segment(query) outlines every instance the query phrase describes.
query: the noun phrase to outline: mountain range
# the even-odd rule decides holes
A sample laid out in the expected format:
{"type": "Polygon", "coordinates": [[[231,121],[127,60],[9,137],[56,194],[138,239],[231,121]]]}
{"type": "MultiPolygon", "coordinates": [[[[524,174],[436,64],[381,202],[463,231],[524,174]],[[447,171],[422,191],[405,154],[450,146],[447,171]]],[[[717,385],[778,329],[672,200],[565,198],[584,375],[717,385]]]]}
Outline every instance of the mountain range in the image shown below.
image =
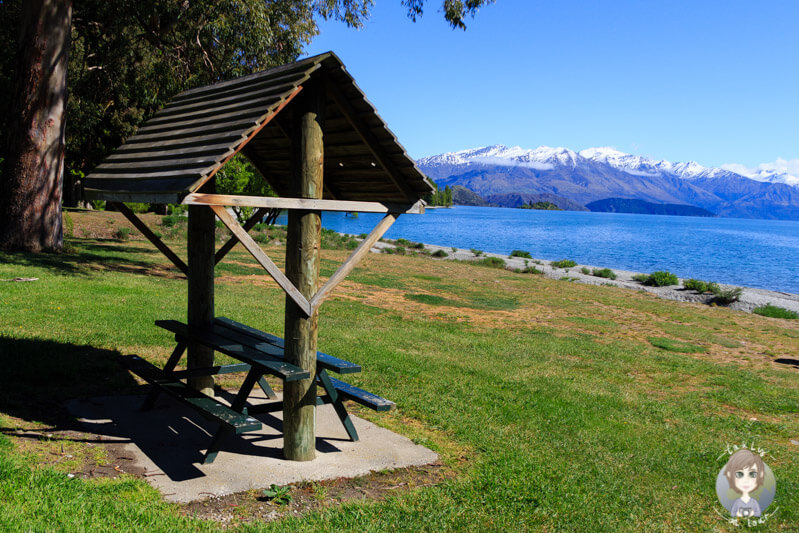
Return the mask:
{"type": "MultiPolygon", "coordinates": [[[[418,160],[416,165],[441,187],[464,188],[482,197],[485,205],[514,207],[544,198],[564,209],[580,209],[593,202],[613,199],[615,207],[643,205],[638,202],[623,202],[618,200],[638,200],[652,204],[671,204],[697,207],[725,217],[799,220],[799,178],[785,173],[760,171],[757,175],[747,177],[729,170],[702,166],[694,162],[676,163],[627,154],[611,148],[591,148],[577,152],[564,148],[540,147],[532,150],[495,145],[426,157],[418,160]]],[[[473,206],[477,201],[471,196],[470,202],[473,206]]],[[[457,194],[453,198],[464,197],[469,195],[457,194]]]]}

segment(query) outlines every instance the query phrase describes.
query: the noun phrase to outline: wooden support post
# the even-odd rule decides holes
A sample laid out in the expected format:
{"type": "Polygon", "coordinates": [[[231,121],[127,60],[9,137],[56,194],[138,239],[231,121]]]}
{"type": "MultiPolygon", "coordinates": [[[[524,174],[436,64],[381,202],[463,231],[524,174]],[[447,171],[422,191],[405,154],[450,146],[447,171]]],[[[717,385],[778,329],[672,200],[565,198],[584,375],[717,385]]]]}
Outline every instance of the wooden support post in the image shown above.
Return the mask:
{"type": "MultiPolygon", "coordinates": [[[[293,299],[287,296],[285,310],[285,360],[310,372],[310,379],[286,382],[284,389],[283,419],[284,437],[284,455],[287,460],[308,461],[315,459],[315,433],[317,328],[318,312],[314,311],[308,316],[293,299]]],[[[305,88],[295,102],[294,130],[292,134],[292,179],[295,196],[299,198],[321,198],[323,191],[323,127],[324,93],[322,87],[312,85],[305,88]]],[[[286,247],[286,276],[307,300],[317,291],[320,263],[321,219],[320,212],[292,210],[289,214],[286,247]]]]}
{"type": "MultiPolygon", "coordinates": [[[[215,216],[211,208],[206,206],[189,206],[188,211],[188,326],[204,331],[213,324],[214,316],[215,216]]],[[[214,365],[214,350],[195,342],[188,344],[187,365],[188,369],[210,367],[214,365]]],[[[209,396],[214,397],[214,376],[194,376],[188,378],[188,385],[209,396]]]]}

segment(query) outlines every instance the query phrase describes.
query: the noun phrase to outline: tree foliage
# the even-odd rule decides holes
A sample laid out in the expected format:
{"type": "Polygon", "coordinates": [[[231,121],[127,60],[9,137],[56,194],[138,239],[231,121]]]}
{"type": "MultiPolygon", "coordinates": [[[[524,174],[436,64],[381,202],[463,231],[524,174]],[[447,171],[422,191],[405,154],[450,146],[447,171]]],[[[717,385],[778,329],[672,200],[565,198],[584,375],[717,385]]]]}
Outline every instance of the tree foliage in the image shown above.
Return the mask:
{"type": "MultiPolygon", "coordinates": [[[[121,0],[77,0],[73,7],[68,74],[68,98],[64,184],[64,199],[69,206],[77,201],[74,181],[90,171],[115,148],[135,132],[138,126],[180,91],[294,61],[318,32],[318,18],[339,20],[355,28],[365,23],[374,0],[121,0]]],[[[9,155],[7,139],[18,133],[9,131],[10,117],[17,116],[19,110],[1,107],[10,105],[15,63],[16,44],[25,0],[0,0],[0,100],[0,158],[9,155]]],[[[464,18],[475,14],[479,7],[495,0],[440,0],[444,17],[454,28],[465,28],[464,18]]],[[[401,0],[412,20],[422,15],[425,0],[401,0]]],[[[8,175],[1,179],[26,180],[25,176],[8,175]]]]}
{"type": "MultiPolygon", "coordinates": [[[[467,29],[464,20],[467,16],[474,16],[482,5],[487,4],[494,3],[495,0],[443,0],[442,9],[445,18],[454,28],[467,29]]],[[[408,8],[408,16],[415,22],[418,17],[422,16],[424,9],[425,0],[402,0],[402,4],[408,8]]]]}
{"type": "MultiPolygon", "coordinates": [[[[238,153],[216,173],[216,192],[222,194],[235,194],[253,196],[277,196],[262,175],[250,162],[247,158],[238,153]]],[[[255,209],[250,207],[233,206],[233,210],[239,222],[244,222],[254,213],[255,209]]]]}
{"type": "Polygon", "coordinates": [[[452,191],[448,185],[443,189],[440,189],[434,181],[435,191],[427,195],[425,200],[429,206],[440,206],[451,207],[453,204],[452,191]]]}
{"type": "MultiPolygon", "coordinates": [[[[353,27],[363,26],[374,0],[152,0],[145,2],[134,0],[82,0],[74,4],[68,85],[70,94],[67,115],[67,179],[88,172],[112,150],[135,132],[137,126],[181,90],[231,78],[296,60],[318,32],[317,18],[339,20],[353,27]]],[[[0,97],[8,103],[22,0],[0,0],[0,97]]],[[[464,18],[474,15],[480,6],[493,0],[444,0],[441,5],[445,19],[454,27],[465,28],[464,18]]],[[[413,20],[422,15],[425,0],[402,0],[413,20]]],[[[0,115],[0,132],[7,132],[7,112],[0,115]]]]}

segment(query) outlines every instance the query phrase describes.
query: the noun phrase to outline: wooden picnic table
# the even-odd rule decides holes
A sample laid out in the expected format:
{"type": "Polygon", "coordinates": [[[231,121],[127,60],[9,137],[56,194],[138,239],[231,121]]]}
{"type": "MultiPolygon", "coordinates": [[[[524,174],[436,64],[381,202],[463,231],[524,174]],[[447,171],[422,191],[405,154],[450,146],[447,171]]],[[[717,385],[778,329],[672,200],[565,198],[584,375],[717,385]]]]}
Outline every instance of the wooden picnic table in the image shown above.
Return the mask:
{"type": "MultiPolygon", "coordinates": [[[[309,372],[284,361],[284,340],[224,317],[216,317],[210,329],[196,330],[176,320],[158,320],[156,325],[174,333],[177,344],[162,370],[137,356],[125,356],[124,361],[126,366],[153,386],[142,407],[145,411],[152,408],[159,394],[165,392],[188,405],[206,418],[220,424],[204,456],[203,464],[214,462],[224,440],[230,435],[260,430],[263,424],[252,415],[280,411],[283,405],[266,380],[267,375],[281,379],[284,383],[309,378],[309,372]],[[180,379],[191,377],[232,373],[246,372],[246,377],[229,406],[190,387],[180,379]],[[233,364],[175,370],[185,352],[189,342],[197,342],[239,361],[233,364]],[[256,384],[264,391],[269,402],[254,405],[248,401],[256,384]]],[[[340,374],[352,374],[362,371],[359,365],[318,351],[315,380],[321,394],[316,401],[317,405],[332,404],[338,417],[352,440],[357,441],[359,437],[343,401],[351,400],[377,411],[388,411],[395,407],[395,403],[328,375],[328,371],[340,374]]]]}

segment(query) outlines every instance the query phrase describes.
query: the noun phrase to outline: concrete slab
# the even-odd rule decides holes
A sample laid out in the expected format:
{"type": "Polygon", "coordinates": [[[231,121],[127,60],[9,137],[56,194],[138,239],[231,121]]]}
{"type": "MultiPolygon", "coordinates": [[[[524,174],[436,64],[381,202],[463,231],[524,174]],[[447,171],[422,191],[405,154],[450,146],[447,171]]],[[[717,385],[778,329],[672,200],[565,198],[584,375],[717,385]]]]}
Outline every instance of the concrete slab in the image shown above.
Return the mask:
{"type": "Polygon", "coordinates": [[[174,399],[162,394],[153,410],[146,412],[139,411],[144,396],[103,397],[73,401],[67,406],[88,431],[124,445],[126,454],[133,457],[134,466],[144,470],[146,479],[170,501],[186,502],[248,490],[309,480],[318,480],[361,476],[373,471],[429,464],[437,460],[437,454],[401,436],[357,417],[352,417],[360,438],[358,442],[350,441],[331,405],[317,407],[317,458],[308,462],[295,462],[282,459],[282,413],[258,415],[264,426],[262,430],[228,438],[213,464],[204,465],[199,462],[217,427],[174,399]]]}

